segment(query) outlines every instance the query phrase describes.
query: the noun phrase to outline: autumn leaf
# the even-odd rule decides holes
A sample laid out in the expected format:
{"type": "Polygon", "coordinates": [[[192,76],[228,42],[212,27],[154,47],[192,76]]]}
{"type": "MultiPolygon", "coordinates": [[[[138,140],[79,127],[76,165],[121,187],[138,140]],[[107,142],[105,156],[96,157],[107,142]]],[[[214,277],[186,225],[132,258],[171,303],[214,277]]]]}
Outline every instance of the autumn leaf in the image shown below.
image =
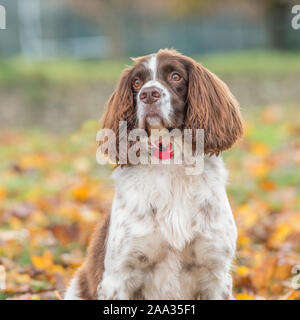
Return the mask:
{"type": "Polygon", "coordinates": [[[269,173],[270,169],[268,165],[266,163],[262,162],[256,162],[255,164],[254,162],[250,168],[250,170],[251,172],[254,177],[264,177],[269,173]]]}
{"type": "Polygon", "coordinates": [[[235,300],[255,300],[255,297],[252,295],[245,292],[241,293],[236,294],[235,298],[237,299],[235,300]]]}
{"type": "Polygon", "coordinates": [[[260,185],[263,190],[267,191],[271,191],[275,189],[276,188],[276,184],[273,181],[269,180],[264,180],[260,182],[260,185]]]}
{"type": "MultiPolygon", "coordinates": [[[[73,276],[79,266],[84,262],[87,247],[96,223],[109,214],[114,193],[110,178],[112,168],[108,166],[98,166],[95,160],[95,148],[94,137],[99,124],[95,123],[73,133],[52,134],[46,130],[36,131],[16,129],[1,135],[0,152],[1,156],[0,177],[0,263],[6,270],[6,290],[4,294],[6,299],[61,299],[66,285],[73,276]]],[[[295,108],[288,112],[288,106],[269,105],[261,108],[253,118],[252,110],[245,114],[245,134],[242,140],[223,156],[229,171],[228,195],[238,230],[237,251],[232,274],[234,281],[234,296],[239,300],[272,299],[300,299],[298,290],[291,289],[291,280],[296,273],[292,272],[300,262],[300,195],[299,191],[300,171],[300,149],[299,130],[300,108],[295,108]]]]}
{"type": "Polygon", "coordinates": [[[291,232],[292,231],[291,227],[287,224],[278,224],[274,232],[270,235],[268,242],[268,245],[273,248],[277,248],[280,247],[286,238],[291,232]]]}
{"type": "Polygon", "coordinates": [[[84,201],[84,200],[88,199],[89,195],[89,191],[88,186],[84,184],[80,184],[80,185],[74,187],[71,191],[72,196],[76,199],[80,201],[84,201]]]}
{"type": "Polygon", "coordinates": [[[288,292],[284,295],[279,298],[279,300],[296,300],[300,299],[300,292],[296,290],[292,290],[288,292]]]}
{"type": "Polygon", "coordinates": [[[245,276],[249,275],[250,271],[250,269],[248,267],[244,266],[238,266],[236,270],[236,273],[240,276],[245,276]]]}
{"type": "Polygon", "coordinates": [[[37,256],[35,254],[32,258],[32,263],[35,267],[39,269],[46,270],[53,266],[53,254],[49,251],[45,251],[42,256],[37,256]]]}
{"type": "Polygon", "coordinates": [[[268,146],[264,143],[256,142],[252,144],[251,147],[250,151],[255,155],[257,156],[264,157],[267,155],[268,155],[269,151],[270,151],[268,146]]]}
{"type": "Polygon", "coordinates": [[[0,201],[6,198],[7,194],[7,193],[6,189],[2,186],[0,184],[0,201]]]}

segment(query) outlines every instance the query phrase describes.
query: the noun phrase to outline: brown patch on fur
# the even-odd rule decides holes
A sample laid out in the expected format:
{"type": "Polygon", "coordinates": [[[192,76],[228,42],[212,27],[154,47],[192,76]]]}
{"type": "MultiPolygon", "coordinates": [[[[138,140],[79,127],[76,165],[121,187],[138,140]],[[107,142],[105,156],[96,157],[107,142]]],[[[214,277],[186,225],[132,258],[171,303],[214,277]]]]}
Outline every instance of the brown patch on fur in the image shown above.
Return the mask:
{"type": "Polygon", "coordinates": [[[97,288],[102,279],[103,274],[104,270],[104,262],[106,247],[106,240],[108,235],[110,216],[108,215],[102,223],[99,223],[94,232],[88,249],[87,258],[85,263],[78,271],[78,279],[80,294],[80,298],[88,300],[96,300],[98,295],[97,292],[97,288]]]}
{"type": "Polygon", "coordinates": [[[138,260],[142,263],[147,263],[149,261],[147,257],[145,256],[147,255],[141,254],[138,258],[138,260]]]}
{"type": "Polygon", "coordinates": [[[133,293],[133,295],[132,299],[135,300],[143,300],[145,299],[143,295],[143,286],[140,287],[140,288],[133,293]]]}
{"type": "Polygon", "coordinates": [[[186,263],[188,264],[184,264],[182,267],[183,271],[187,272],[191,272],[193,268],[194,269],[196,266],[196,264],[194,263],[186,263]]]}
{"type": "Polygon", "coordinates": [[[190,58],[184,57],[189,64],[190,68],[189,72],[188,101],[185,125],[185,128],[194,130],[199,129],[204,129],[204,149],[206,154],[218,154],[222,151],[230,148],[235,141],[241,137],[243,129],[238,103],[228,88],[226,84],[215,75],[203,66],[190,58]]]}
{"type": "MultiPolygon", "coordinates": [[[[102,123],[102,129],[109,129],[113,130],[116,136],[116,146],[117,152],[116,156],[117,164],[120,158],[119,141],[119,135],[122,140],[122,136],[124,136],[125,132],[119,133],[119,121],[127,121],[127,134],[135,127],[136,123],[136,112],[135,112],[133,95],[131,85],[131,74],[134,67],[130,67],[125,69],[122,73],[116,89],[110,98],[108,102],[106,110],[103,116],[102,123]]],[[[123,151],[127,153],[127,149],[123,151]]],[[[100,142],[100,147],[103,143],[100,142]]],[[[107,152],[104,153],[108,156],[107,152]]]]}
{"type": "Polygon", "coordinates": [[[156,215],[157,211],[157,208],[155,207],[151,204],[150,203],[151,210],[153,215],[156,215]]]}

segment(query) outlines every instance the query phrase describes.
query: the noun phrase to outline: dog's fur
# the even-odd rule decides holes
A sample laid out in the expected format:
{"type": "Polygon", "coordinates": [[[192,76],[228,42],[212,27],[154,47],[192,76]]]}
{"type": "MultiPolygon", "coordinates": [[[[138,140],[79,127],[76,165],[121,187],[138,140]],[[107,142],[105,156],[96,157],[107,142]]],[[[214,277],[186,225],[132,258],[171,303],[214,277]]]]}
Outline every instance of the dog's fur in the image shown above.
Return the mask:
{"type": "Polygon", "coordinates": [[[227,173],[219,153],[228,148],[242,135],[242,123],[237,102],[223,82],[199,63],[172,50],[160,50],[157,54],[136,58],[134,66],[126,69],[122,75],[115,91],[109,101],[103,120],[103,127],[113,130],[119,136],[119,121],[127,121],[129,131],[135,128],[147,129],[150,133],[152,128],[183,129],[204,129],[204,170],[201,175],[189,176],[185,174],[185,165],[134,165],[118,166],[114,172],[116,191],[109,218],[96,229],[90,244],[86,261],[76,274],[65,295],[65,299],[232,299],[232,282],[230,273],[231,263],[234,256],[237,232],[225,189],[227,173]]]}

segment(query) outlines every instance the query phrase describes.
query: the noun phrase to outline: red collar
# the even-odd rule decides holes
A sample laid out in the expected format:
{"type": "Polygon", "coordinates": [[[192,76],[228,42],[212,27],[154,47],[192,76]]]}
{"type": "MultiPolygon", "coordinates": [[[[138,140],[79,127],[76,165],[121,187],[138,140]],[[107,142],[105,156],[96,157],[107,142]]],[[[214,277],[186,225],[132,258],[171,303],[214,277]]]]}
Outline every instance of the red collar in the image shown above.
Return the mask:
{"type": "Polygon", "coordinates": [[[162,143],[158,141],[158,143],[157,141],[153,147],[154,151],[154,156],[160,160],[164,160],[173,158],[174,156],[174,151],[173,146],[171,143],[166,147],[164,147],[162,143]]]}

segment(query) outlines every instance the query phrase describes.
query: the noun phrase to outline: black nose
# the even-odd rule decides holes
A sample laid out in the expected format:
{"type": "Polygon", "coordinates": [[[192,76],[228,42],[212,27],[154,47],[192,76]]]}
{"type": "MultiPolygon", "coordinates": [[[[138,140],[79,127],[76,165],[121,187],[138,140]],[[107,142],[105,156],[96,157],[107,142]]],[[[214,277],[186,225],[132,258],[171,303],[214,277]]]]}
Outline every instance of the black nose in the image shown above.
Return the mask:
{"type": "Polygon", "coordinates": [[[155,87],[147,87],[149,88],[144,88],[141,92],[139,97],[141,101],[145,103],[146,104],[151,104],[159,100],[161,96],[159,89],[155,87]]]}

